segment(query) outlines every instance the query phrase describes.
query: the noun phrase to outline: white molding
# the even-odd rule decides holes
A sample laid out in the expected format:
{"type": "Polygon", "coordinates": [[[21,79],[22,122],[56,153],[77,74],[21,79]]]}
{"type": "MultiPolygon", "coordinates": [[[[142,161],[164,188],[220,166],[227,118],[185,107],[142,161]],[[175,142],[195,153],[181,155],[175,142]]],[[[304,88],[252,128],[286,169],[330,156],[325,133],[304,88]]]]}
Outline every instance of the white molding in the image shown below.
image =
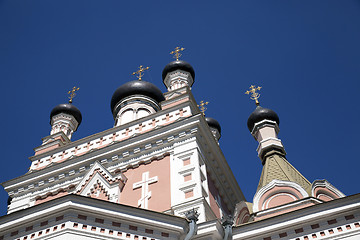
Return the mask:
{"type": "Polygon", "coordinates": [[[180,89],[187,86],[189,89],[194,82],[194,81],[190,73],[182,70],[181,70],[178,69],[168,73],[167,74],[164,80],[164,84],[166,85],[168,91],[172,91],[180,89]],[[173,85],[177,83],[180,83],[180,87],[179,85],[173,85]]]}
{"type": "MultiPolygon", "coordinates": [[[[311,193],[313,197],[316,197],[314,191],[316,187],[323,187],[329,190],[339,197],[340,198],[347,196],[341,192],[341,191],[336,188],[325,179],[322,180],[315,180],[312,184],[312,186],[311,193]]],[[[332,196],[327,196],[330,197],[332,196]]]]}
{"type": "Polygon", "coordinates": [[[254,126],[251,132],[255,139],[256,134],[260,128],[266,127],[270,127],[275,128],[276,134],[278,134],[280,130],[278,125],[276,121],[268,120],[269,119],[265,119],[261,121],[254,124],[254,126]]]}
{"type": "Polygon", "coordinates": [[[108,230],[115,230],[111,223],[113,221],[122,223],[118,230],[126,233],[130,233],[133,240],[135,235],[143,236],[145,228],[154,229],[153,237],[157,239],[161,238],[161,232],[166,232],[170,234],[169,239],[173,240],[181,238],[185,235],[188,227],[187,221],[183,218],[166,214],[136,208],[120,204],[116,204],[91,198],[84,197],[76,195],[68,195],[24,210],[16,213],[4,216],[0,218],[0,228],[5,239],[9,239],[11,232],[16,231],[20,233],[10,239],[18,238],[24,236],[29,236],[33,233],[38,233],[40,230],[43,233],[41,237],[36,236],[36,239],[48,239],[54,236],[51,232],[48,234],[44,231],[54,226],[58,226],[58,230],[53,234],[57,234],[66,231],[74,231],[80,234],[91,236],[101,239],[119,239],[115,234],[112,236],[107,234],[108,230]],[[102,224],[94,223],[95,218],[100,218],[106,221],[102,224]],[[86,221],[75,217],[79,214],[87,216],[86,221]],[[140,228],[135,231],[129,230],[129,224],[140,228]],[[31,226],[35,227],[31,231],[25,232],[25,226],[31,226]],[[43,221],[47,221],[50,223],[44,227],[39,224],[43,221]],[[62,215],[63,219],[55,222],[55,218],[62,215]],[[91,226],[96,226],[96,231],[89,230],[91,226]],[[87,225],[87,231],[81,228],[82,225],[87,225]],[[74,223],[78,224],[78,228],[73,227],[74,223]],[[100,232],[100,229],[105,229],[107,232],[100,232]],[[63,224],[65,224],[63,229],[59,227],[63,224]]]}
{"type": "MultiPolygon", "coordinates": [[[[261,197],[267,192],[276,187],[289,187],[293,188],[298,191],[299,191],[303,198],[305,198],[309,196],[307,192],[298,184],[293,182],[274,179],[268,184],[263,187],[257,191],[253,199],[253,212],[255,213],[265,209],[259,209],[259,205],[261,197]]],[[[278,192],[274,192],[275,195],[278,192]]],[[[264,200],[264,201],[265,202],[267,199],[264,200]]]]}
{"type": "Polygon", "coordinates": [[[289,229],[300,228],[311,223],[317,223],[324,220],[329,220],[353,213],[359,216],[360,208],[360,194],[346,197],[304,208],[300,210],[280,215],[259,221],[252,222],[235,228],[233,230],[233,239],[240,240],[252,240],[270,236],[276,233],[280,233],[285,229],[289,229]]]}

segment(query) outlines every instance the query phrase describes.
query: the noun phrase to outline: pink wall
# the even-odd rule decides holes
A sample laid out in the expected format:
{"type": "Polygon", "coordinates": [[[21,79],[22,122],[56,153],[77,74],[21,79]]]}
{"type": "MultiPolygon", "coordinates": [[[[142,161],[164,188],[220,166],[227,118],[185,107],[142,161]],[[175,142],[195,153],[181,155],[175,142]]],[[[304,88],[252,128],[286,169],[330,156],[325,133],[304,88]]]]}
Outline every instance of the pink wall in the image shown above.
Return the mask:
{"type": "Polygon", "coordinates": [[[45,197],[46,198],[40,198],[36,199],[35,205],[43,203],[60,197],[67,195],[69,193],[65,190],[62,190],[60,191],[56,194],[50,194],[45,197]]]}
{"type": "Polygon", "coordinates": [[[138,201],[141,197],[142,192],[142,188],[133,189],[133,184],[142,181],[142,174],[145,172],[149,172],[149,177],[151,178],[156,176],[158,177],[158,181],[149,185],[149,191],[151,191],[151,197],[148,201],[148,209],[161,212],[171,209],[170,184],[170,156],[167,156],[162,159],[153,161],[148,164],[143,164],[138,167],[133,169],[129,169],[123,173],[128,179],[120,195],[119,203],[137,207],[138,207],[138,201]]]}
{"type": "MultiPolygon", "coordinates": [[[[207,177],[208,181],[209,193],[210,206],[212,210],[215,214],[217,218],[220,218],[220,209],[215,199],[215,197],[219,196],[219,192],[215,185],[211,179],[209,175],[207,177]]],[[[229,211],[226,205],[222,200],[220,196],[220,200],[223,211],[227,214],[229,214],[229,211]]]]}

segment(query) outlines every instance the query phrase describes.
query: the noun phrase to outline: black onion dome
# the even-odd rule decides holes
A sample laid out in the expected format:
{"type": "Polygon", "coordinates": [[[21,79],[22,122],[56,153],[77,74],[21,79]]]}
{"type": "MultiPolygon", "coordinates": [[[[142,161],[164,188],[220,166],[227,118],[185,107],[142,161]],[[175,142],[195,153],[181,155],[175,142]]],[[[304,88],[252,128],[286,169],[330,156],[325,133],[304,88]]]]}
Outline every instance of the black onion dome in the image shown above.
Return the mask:
{"type": "Polygon", "coordinates": [[[221,127],[218,121],[213,118],[209,117],[205,117],[205,119],[206,121],[209,126],[209,127],[216,128],[220,134],[221,136],[221,127]]]}
{"type": "Polygon", "coordinates": [[[280,121],[278,116],[273,110],[261,107],[262,106],[257,106],[253,113],[249,116],[247,123],[248,128],[250,132],[253,130],[255,124],[265,119],[275,121],[279,126],[279,123],[280,121]]]}
{"type": "Polygon", "coordinates": [[[114,112],[116,104],[126,97],[133,95],[144,95],[153,99],[159,103],[165,100],[164,96],[161,90],[153,84],[149,82],[136,80],[135,80],[128,82],[120,86],[114,93],[111,100],[111,109],[114,114],[114,112]]]}
{"type": "Polygon", "coordinates": [[[164,67],[162,74],[162,79],[165,80],[167,74],[170,72],[177,70],[182,70],[190,73],[194,81],[195,81],[195,72],[193,68],[188,62],[180,60],[176,60],[176,61],[171,62],[164,67]]]}
{"type": "Polygon", "coordinates": [[[52,117],[60,113],[63,113],[71,115],[75,118],[78,123],[79,126],[82,120],[82,115],[79,109],[73,105],[69,103],[64,103],[66,104],[60,104],[54,107],[51,112],[50,117],[51,120],[52,118],[52,117]]]}

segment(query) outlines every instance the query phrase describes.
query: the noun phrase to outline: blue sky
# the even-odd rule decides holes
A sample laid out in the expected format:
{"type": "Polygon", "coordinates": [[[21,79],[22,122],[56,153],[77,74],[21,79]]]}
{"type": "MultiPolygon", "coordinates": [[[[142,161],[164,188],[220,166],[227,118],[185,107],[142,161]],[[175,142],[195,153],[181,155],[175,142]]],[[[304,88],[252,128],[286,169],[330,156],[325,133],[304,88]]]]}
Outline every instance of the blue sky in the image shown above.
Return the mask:
{"type": "MultiPolygon", "coordinates": [[[[358,183],[360,164],[358,153],[360,131],[358,122],[360,117],[358,102],[360,86],[360,1],[351,0],[287,1],[255,1],[251,0],[235,1],[87,1],[36,1],[2,0],[0,4],[0,80],[2,92],[2,112],[0,122],[2,129],[0,182],[6,181],[26,173],[33,151],[50,132],[49,115],[52,108],[58,104],[67,102],[67,92],[75,85],[81,88],[73,102],[83,113],[83,122],[72,138],[76,140],[112,127],[113,123],[110,107],[111,96],[118,86],[135,78],[131,75],[140,64],[151,67],[142,79],[152,82],[165,92],[161,77],[162,70],[166,64],[173,60],[168,53],[176,46],[186,47],[182,59],[189,62],[195,68],[196,76],[192,91],[197,101],[205,100],[210,102],[206,115],[218,120],[222,127],[221,148],[248,201],[252,201],[260,177],[262,166],[256,152],[257,143],[250,134],[246,126],[247,118],[255,108],[255,104],[244,93],[251,84],[262,86],[260,102],[262,106],[273,109],[280,117],[280,138],[285,146],[288,160],[311,182],[317,179],[326,179],[347,195],[359,193],[358,183]]],[[[7,193],[0,189],[0,216],[6,213],[7,193]]]]}

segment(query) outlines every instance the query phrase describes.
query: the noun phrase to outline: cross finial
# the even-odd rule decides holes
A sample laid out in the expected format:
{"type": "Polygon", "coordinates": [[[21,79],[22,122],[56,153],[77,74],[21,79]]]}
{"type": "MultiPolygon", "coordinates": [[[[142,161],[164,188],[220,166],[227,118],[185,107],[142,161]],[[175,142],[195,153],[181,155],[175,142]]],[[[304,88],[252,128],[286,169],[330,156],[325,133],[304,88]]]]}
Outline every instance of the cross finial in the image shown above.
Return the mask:
{"type": "Polygon", "coordinates": [[[258,106],[259,105],[259,101],[258,100],[260,96],[261,95],[257,92],[255,91],[261,90],[262,87],[258,86],[259,87],[255,87],[255,85],[251,85],[249,89],[251,90],[246,91],[245,94],[249,94],[247,95],[251,94],[250,99],[255,100],[256,105],[258,106]]]}
{"type": "Polygon", "coordinates": [[[138,78],[139,82],[140,81],[142,80],[142,76],[145,74],[143,73],[144,71],[149,69],[149,67],[143,68],[143,66],[141,65],[137,68],[139,68],[139,70],[135,72],[132,73],[132,75],[138,74],[137,75],[136,77],[138,78]]]}
{"type": "Polygon", "coordinates": [[[208,105],[209,102],[205,102],[202,100],[201,100],[199,105],[197,105],[200,109],[200,110],[204,116],[205,115],[205,111],[208,109],[204,106],[207,105],[208,105]]]}
{"type": "Polygon", "coordinates": [[[184,48],[177,47],[172,51],[169,53],[175,55],[172,57],[176,58],[177,62],[179,59],[179,58],[183,55],[179,52],[185,50],[185,48],[184,48]]]}
{"type": "Polygon", "coordinates": [[[76,95],[76,93],[74,93],[80,89],[81,88],[74,86],[71,91],[68,91],[68,94],[70,94],[69,99],[69,103],[72,103],[73,99],[76,95]]]}

